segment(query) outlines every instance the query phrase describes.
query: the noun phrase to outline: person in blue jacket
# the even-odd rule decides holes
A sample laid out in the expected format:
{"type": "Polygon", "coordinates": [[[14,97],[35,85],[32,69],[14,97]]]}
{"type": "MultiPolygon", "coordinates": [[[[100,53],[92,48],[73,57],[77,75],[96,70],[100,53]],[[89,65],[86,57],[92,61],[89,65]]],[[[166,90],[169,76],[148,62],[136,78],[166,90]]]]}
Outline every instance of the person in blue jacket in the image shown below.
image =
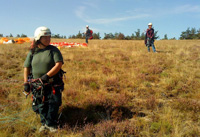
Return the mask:
{"type": "Polygon", "coordinates": [[[92,33],[92,31],[90,30],[88,25],[86,25],[86,33],[85,31],[86,39],[86,43],[88,43],[88,39],[92,39],[93,38],[92,33]]]}

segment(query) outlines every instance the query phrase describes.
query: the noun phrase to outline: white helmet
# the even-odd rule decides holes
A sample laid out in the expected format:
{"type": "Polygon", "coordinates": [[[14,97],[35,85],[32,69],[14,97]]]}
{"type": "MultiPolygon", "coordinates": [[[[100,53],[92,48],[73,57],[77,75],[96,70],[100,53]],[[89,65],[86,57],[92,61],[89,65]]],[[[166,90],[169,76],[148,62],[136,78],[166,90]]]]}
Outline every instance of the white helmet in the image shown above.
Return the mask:
{"type": "Polygon", "coordinates": [[[89,28],[89,25],[86,25],[86,28],[89,28]]]}
{"type": "Polygon", "coordinates": [[[40,40],[41,36],[51,36],[51,32],[49,28],[42,26],[43,27],[39,27],[35,30],[34,37],[35,41],[40,40]]]}
{"type": "Polygon", "coordinates": [[[152,26],[154,24],[150,23],[149,22],[148,26],[152,26]]]}

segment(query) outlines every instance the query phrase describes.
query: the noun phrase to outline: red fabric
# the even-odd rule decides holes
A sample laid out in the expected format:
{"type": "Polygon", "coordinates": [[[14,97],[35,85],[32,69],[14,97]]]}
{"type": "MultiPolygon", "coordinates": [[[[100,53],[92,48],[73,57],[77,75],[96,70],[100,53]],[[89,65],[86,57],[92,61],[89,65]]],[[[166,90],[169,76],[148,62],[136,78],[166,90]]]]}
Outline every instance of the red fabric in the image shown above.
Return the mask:
{"type": "Polygon", "coordinates": [[[152,29],[147,29],[147,37],[149,38],[153,38],[154,36],[154,30],[152,29]]]}
{"type": "Polygon", "coordinates": [[[31,99],[33,102],[33,96],[32,94],[31,99]]]}
{"type": "Polygon", "coordinates": [[[89,40],[93,39],[93,37],[92,35],[89,39],[91,39],[89,40]]]}
{"type": "Polygon", "coordinates": [[[52,85],[52,90],[54,95],[55,95],[55,91],[56,92],[54,87],[52,85]]]}
{"type": "Polygon", "coordinates": [[[93,39],[93,35],[92,37],[93,32],[94,31],[90,30],[91,37],[90,35],[89,40],[93,39]]]}

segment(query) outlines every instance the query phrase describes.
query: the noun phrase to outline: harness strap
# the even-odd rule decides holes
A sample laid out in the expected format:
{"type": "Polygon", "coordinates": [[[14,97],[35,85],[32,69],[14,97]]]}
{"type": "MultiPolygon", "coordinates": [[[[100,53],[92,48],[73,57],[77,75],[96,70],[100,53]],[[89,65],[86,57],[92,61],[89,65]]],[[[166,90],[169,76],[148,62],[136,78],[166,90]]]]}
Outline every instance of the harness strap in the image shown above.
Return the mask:
{"type": "Polygon", "coordinates": [[[43,103],[45,100],[45,96],[43,96],[42,101],[43,103]]]}
{"type": "Polygon", "coordinates": [[[54,86],[52,86],[52,89],[54,96],[56,92],[54,86]]]}

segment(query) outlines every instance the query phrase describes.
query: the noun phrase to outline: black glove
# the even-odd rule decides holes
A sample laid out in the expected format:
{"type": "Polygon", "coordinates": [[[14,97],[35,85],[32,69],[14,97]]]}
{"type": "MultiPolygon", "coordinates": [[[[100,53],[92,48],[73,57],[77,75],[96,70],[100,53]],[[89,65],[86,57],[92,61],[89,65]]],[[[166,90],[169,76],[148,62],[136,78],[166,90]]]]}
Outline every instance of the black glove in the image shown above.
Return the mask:
{"type": "Polygon", "coordinates": [[[30,90],[30,86],[28,82],[26,83],[24,83],[24,91],[29,92],[30,90]]]}
{"type": "Polygon", "coordinates": [[[50,78],[50,77],[46,74],[44,75],[39,79],[41,79],[43,83],[48,83],[50,78]]]}

